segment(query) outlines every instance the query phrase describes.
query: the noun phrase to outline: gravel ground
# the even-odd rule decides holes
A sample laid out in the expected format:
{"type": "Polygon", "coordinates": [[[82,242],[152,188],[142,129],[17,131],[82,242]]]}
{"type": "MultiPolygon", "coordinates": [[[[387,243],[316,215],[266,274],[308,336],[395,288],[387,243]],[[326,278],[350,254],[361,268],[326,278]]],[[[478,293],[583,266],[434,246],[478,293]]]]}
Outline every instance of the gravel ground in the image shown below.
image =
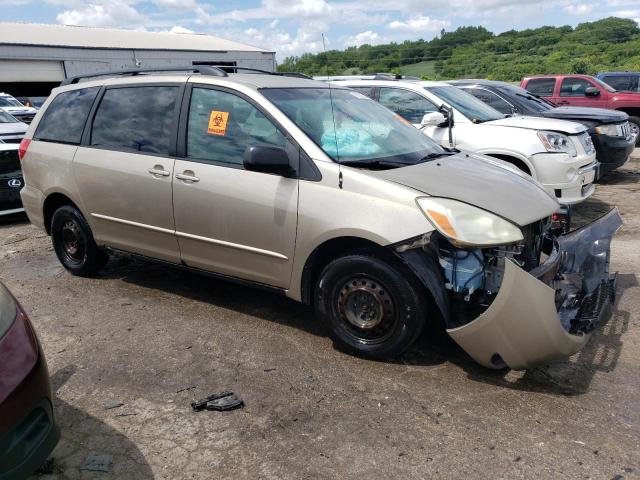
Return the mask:
{"type": "Polygon", "coordinates": [[[640,158],[605,178],[593,198],[576,209],[576,221],[582,222],[618,205],[626,222],[613,244],[613,269],[620,271],[619,294],[614,317],[594,335],[587,348],[564,363],[525,372],[491,372],[476,365],[452,344],[427,332],[404,358],[393,362],[364,361],[336,351],[309,309],[272,294],[125,257],[115,257],[100,278],[75,278],[65,272],[56,259],[47,236],[24,221],[0,224],[0,276],[27,309],[42,341],[50,369],[62,439],[54,453],[52,472],[40,478],[160,479],[203,478],[280,479],[413,478],[584,478],[603,479],[640,478],[640,291],[637,274],[640,270],[640,158]],[[231,388],[245,400],[246,408],[231,412],[191,412],[191,399],[231,388]],[[79,470],[86,457],[98,454],[113,457],[106,473],[79,470]],[[105,409],[112,402],[124,403],[120,408],[105,409]]]}

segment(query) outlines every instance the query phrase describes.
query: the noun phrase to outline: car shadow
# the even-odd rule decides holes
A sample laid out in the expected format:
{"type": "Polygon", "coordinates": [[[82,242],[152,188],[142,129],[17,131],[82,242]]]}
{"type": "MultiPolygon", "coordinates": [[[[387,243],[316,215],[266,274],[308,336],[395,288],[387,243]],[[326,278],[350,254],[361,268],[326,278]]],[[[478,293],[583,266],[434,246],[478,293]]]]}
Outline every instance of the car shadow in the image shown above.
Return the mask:
{"type": "Polygon", "coordinates": [[[624,169],[617,169],[606,173],[606,174],[596,182],[600,185],[631,185],[640,182],[640,172],[636,170],[624,169]]]}
{"type": "Polygon", "coordinates": [[[594,221],[598,219],[610,211],[614,206],[597,198],[591,197],[581,203],[573,206],[571,213],[571,230],[574,230],[594,221]]]}
{"type": "Polygon", "coordinates": [[[71,405],[55,394],[73,375],[77,369],[74,364],[59,370],[51,376],[51,387],[55,397],[53,403],[57,422],[61,430],[61,439],[51,455],[54,459],[53,464],[33,475],[31,479],[85,478],[79,468],[89,455],[112,455],[112,462],[107,472],[83,472],[92,478],[98,474],[102,479],[119,478],[153,479],[154,475],[139,448],[128,438],[117,430],[98,419],[71,405]]]}
{"type": "MultiPolygon", "coordinates": [[[[587,392],[595,373],[612,371],[615,367],[622,348],[621,336],[627,331],[630,319],[630,312],[617,310],[617,300],[610,320],[596,329],[586,347],[566,361],[554,365],[527,370],[512,380],[512,371],[506,369],[496,371],[480,366],[472,359],[437,325],[428,325],[413,345],[401,357],[383,361],[391,363],[420,366],[433,366],[451,362],[463,369],[472,380],[512,389],[563,395],[577,395],[587,392]]],[[[190,271],[121,254],[115,254],[99,278],[119,279],[140,286],[170,293],[299,329],[318,336],[328,336],[323,324],[315,318],[312,308],[272,292],[217,279],[190,271]]],[[[625,289],[638,285],[634,274],[623,274],[618,276],[617,299],[621,297],[625,289]]]]}
{"type": "Polygon", "coordinates": [[[191,299],[284,325],[294,327],[317,336],[326,336],[326,329],[314,316],[313,309],[276,292],[220,279],[200,273],[123,254],[112,254],[108,265],[97,278],[117,279],[143,287],[161,291],[191,299]]]}

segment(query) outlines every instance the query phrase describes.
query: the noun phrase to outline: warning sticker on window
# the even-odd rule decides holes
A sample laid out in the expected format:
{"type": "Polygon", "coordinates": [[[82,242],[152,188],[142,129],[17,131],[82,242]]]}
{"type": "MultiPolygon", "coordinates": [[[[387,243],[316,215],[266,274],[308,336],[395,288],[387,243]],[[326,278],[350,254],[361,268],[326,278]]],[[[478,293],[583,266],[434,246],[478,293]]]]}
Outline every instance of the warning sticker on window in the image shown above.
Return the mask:
{"type": "Polygon", "coordinates": [[[225,136],[226,132],[229,112],[217,111],[211,111],[208,127],[208,131],[209,134],[225,136]]]}

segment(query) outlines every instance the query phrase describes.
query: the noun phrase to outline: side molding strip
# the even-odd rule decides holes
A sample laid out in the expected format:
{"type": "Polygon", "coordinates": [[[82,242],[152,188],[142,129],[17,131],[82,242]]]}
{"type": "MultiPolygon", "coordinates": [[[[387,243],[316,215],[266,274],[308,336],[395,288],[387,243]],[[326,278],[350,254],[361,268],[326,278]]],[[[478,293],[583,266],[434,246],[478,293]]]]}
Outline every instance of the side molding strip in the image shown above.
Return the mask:
{"type": "Polygon", "coordinates": [[[284,260],[289,260],[288,257],[279,253],[254,247],[228,242],[177,231],[131,221],[95,213],[90,213],[93,217],[105,220],[141,228],[168,234],[174,234],[179,237],[195,240],[254,253],[284,260]]]}

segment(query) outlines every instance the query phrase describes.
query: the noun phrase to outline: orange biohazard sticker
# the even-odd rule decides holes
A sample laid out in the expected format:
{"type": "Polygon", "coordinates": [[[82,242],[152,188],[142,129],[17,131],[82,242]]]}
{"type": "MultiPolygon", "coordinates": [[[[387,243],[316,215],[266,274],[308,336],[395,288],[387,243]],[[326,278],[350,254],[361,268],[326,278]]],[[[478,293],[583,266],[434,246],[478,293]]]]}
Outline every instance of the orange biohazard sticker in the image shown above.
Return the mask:
{"type": "Polygon", "coordinates": [[[395,114],[394,117],[402,122],[406,124],[411,125],[411,123],[401,116],[397,114],[395,114]]]}
{"type": "Polygon", "coordinates": [[[208,127],[208,134],[219,135],[223,136],[226,134],[227,122],[228,122],[229,112],[217,111],[211,111],[208,127]]]}

